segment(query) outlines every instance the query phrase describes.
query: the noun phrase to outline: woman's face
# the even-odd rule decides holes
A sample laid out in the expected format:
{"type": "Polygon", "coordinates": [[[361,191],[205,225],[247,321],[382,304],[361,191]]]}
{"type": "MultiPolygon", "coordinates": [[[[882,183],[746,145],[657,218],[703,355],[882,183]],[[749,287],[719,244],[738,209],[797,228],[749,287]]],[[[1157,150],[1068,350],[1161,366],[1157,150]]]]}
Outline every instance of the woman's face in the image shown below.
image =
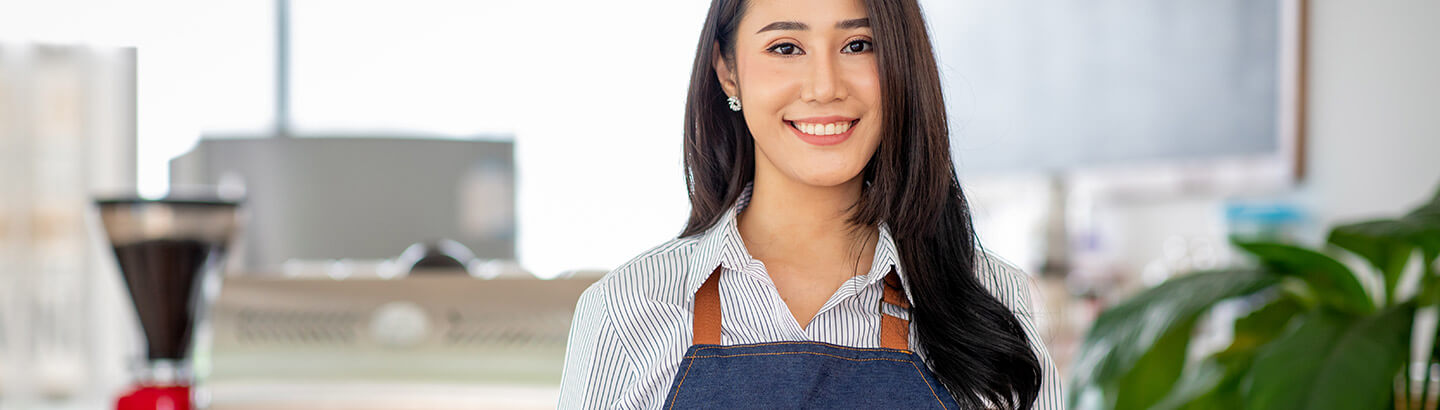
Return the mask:
{"type": "Polygon", "coordinates": [[[715,65],[718,77],[728,95],[740,97],[745,121],[755,140],[757,175],[774,171],[789,179],[813,186],[836,186],[856,179],[876,150],[880,139],[880,90],[877,63],[872,44],[873,35],[862,0],[750,0],[735,34],[735,54],[732,67],[717,57],[715,65]]]}

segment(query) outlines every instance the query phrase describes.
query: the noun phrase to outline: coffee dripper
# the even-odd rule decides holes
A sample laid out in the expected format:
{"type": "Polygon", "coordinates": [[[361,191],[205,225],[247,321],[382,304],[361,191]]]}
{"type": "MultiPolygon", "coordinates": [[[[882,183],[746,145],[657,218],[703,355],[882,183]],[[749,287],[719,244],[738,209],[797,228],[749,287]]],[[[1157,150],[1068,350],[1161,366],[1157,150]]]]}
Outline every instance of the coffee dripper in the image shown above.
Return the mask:
{"type": "Polygon", "coordinates": [[[238,202],[206,197],[172,197],[161,199],[123,198],[97,200],[101,220],[117,261],[145,337],[145,356],[136,370],[132,386],[116,403],[117,410],[188,410],[192,408],[191,388],[193,381],[190,357],[193,331],[208,302],[201,291],[206,272],[221,266],[232,236],[236,230],[238,202]]]}

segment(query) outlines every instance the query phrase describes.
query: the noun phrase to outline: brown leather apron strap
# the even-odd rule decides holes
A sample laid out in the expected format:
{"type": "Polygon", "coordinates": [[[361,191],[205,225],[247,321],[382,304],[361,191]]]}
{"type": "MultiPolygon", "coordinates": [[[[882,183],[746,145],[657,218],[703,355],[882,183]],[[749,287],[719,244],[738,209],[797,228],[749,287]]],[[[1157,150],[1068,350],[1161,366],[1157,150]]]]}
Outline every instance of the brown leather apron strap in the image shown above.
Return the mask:
{"type": "Polygon", "coordinates": [[[885,289],[882,299],[885,302],[899,307],[903,309],[909,309],[910,305],[908,299],[905,295],[902,283],[895,269],[892,267],[890,271],[884,279],[885,289]]]}
{"type": "Polygon", "coordinates": [[[717,345],[721,344],[721,307],[718,286],[719,279],[722,270],[722,266],[717,266],[697,291],[694,300],[694,317],[692,322],[693,332],[693,344],[710,344],[717,345]]]}
{"type": "Polygon", "coordinates": [[[886,313],[882,307],[885,302],[907,310],[910,306],[905,294],[900,279],[893,266],[883,281],[884,287],[881,310],[881,346],[888,349],[909,350],[909,321],[886,313]]]}

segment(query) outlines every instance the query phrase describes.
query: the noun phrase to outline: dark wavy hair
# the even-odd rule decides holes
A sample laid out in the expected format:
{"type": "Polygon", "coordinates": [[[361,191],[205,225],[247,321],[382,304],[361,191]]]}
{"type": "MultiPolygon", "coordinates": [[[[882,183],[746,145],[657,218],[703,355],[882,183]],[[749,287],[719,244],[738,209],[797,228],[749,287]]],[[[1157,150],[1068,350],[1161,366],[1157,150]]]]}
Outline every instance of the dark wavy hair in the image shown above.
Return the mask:
{"type": "MultiPolygon", "coordinates": [[[[1031,409],[1041,384],[1041,367],[1027,339],[1015,315],[983,287],[976,275],[981,256],[968,205],[955,174],[950,154],[948,125],[937,67],[921,10],[915,0],[866,0],[866,6],[874,36],[883,104],[881,144],[862,172],[865,185],[850,222],[861,227],[886,222],[896,243],[913,296],[911,315],[928,366],[963,407],[977,409],[993,407],[1031,409]]],[[[684,161],[692,211],[681,238],[698,234],[713,226],[754,178],[755,155],[752,136],[740,113],[729,111],[712,62],[717,50],[727,64],[734,64],[734,33],[744,12],[745,0],[713,0],[697,46],[686,106],[684,141],[684,161]]]]}

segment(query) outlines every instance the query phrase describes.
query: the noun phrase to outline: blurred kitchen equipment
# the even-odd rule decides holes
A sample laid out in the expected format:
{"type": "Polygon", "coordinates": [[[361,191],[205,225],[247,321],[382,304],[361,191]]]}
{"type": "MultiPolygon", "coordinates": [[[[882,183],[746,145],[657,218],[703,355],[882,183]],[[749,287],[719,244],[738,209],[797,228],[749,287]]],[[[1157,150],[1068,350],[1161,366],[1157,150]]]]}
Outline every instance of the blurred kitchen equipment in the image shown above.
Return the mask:
{"type": "Polygon", "coordinates": [[[414,136],[372,137],[220,138],[206,136],[189,152],[171,161],[172,186],[213,185],[244,192],[246,199],[246,233],[237,247],[230,271],[255,272],[276,272],[283,263],[293,260],[358,259],[386,259],[416,242],[436,238],[451,238],[474,252],[476,257],[490,259],[515,259],[514,164],[513,143],[507,140],[425,138],[414,136]]]}
{"type": "Polygon", "coordinates": [[[408,275],[390,279],[372,276],[335,279],[325,276],[286,277],[277,274],[253,273],[228,276],[214,308],[213,333],[208,352],[197,354],[200,381],[197,394],[207,398],[211,409],[338,408],[458,408],[531,407],[554,408],[567,338],[575,302],[596,277],[546,280],[509,276],[485,281],[458,269],[451,274],[408,275]]]}
{"type": "Polygon", "coordinates": [[[143,330],[147,349],[144,363],[139,367],[134,387],[116,402],[119,410],[162,409],[184,410],[191,408],[190,389],[192,381],[189,366],[190,344],[196,318],[204,313],[205,299],[200,291],[206,272],[219,265],[237,225],[237,203],[216,198],[186,197],[171,197],[157,200],[135,199],[102,199],[97,201],[102,221],[143,330]]]}
{"type": "Polygon", "coordinates": [[[461,243],[448,239],[442,239],[417,243],[405,249],[397,261],[402,267],[407,267],[411,273],[419,272],[424,273],[444,272],[465,273],[467,267],[475,257],[473,253],[461,243]]]}

